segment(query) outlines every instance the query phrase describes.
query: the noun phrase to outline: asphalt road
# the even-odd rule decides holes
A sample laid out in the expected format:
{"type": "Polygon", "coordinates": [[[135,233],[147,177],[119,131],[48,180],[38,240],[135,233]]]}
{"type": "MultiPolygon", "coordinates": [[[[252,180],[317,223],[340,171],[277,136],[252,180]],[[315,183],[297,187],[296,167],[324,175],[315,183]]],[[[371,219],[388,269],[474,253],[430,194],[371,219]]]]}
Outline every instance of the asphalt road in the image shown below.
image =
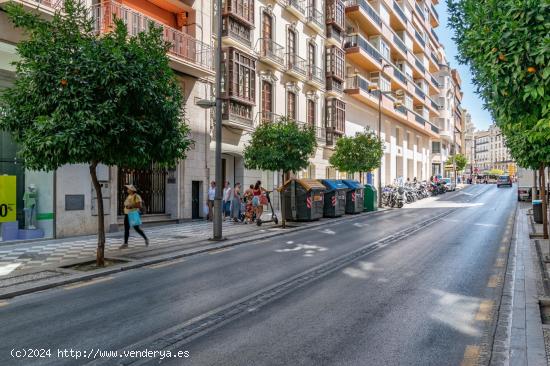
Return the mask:
{"type": "Polygon", "coordinates": [[[515,190],[480,184],[458,192],[422,201],[402,209],[358,217],[312,229],[275,237],[217,252],[190,257],[185,260],[134,270],[93,281],[16,298],[0,305],[0,365],[56,365],[109,364],[230,365],[455,365],[481,358],[490,339],[494,308],[498,306],[500,292],[490,279],[503,270],[504,251],[511,233],[508,224],[515,211],[515,190]],[[99,351],[155,350],[188,351],[188,358],[147,359],[124,357],[99,358],[99,351]],[[11,357],[12,350],[37,349],[51,350],[51,357],[16,359],[11,357]],[[60,356],[57,349],[79,351],[81,359],[60,356]]]}

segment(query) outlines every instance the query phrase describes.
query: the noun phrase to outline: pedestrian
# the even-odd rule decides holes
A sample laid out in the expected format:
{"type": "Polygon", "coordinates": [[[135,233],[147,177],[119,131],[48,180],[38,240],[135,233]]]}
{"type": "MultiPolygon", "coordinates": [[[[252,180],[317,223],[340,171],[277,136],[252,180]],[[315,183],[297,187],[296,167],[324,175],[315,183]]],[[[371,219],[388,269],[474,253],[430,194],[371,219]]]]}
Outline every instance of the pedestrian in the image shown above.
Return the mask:
{"type": "Polygon", "coordinates": [[[245,217],[244,222],[247,223],[253,223],[254,219],[254,212],[253,199],[254,195],[253,193],[254,189],[254,185],[251,184],[248,189],[244,192],[245,213],[245,217]]]}
{"type": "Polygon", "coordinates": [[[222,210],[224,218],[224,219],[230,216],[231,205],[232,197],[232,189],[229,181],[227,181],[224,188],[223,193],[223,203],[222,210]]]}
{"type": "MultiPolygon", "coordinates": [[[[137,190],[134,185],[130,184],[131,185],[125,185],[128,195],[124,202],[124,242],[119,249],[124,249],[128,248],[128,243],[130,227],[130,221],[128,215],[130,214],[132,215],[139,214],[139,210],[143,207],[142,206],[143,201],[139,194],[137,194],[137,190]]],[[[141,230],[139,225],[133,225],[134,230],[145,240],[145,245],[148,246],[149,245],[149,241],[144,232],[141,230]]]]}
{"type": "Polygon", "coordinates": [[[216,193],[216,182],[212,181],[208,190],[208,202],[207,200],[208,209],[207,220],[212,222],[213,218],[213,211],[214,201],[216,193]]]}
{"type": "Polygon", "coordinates": [[[240,218],[241,198],[240,194],[240,190],[241,188],[240,183],[237,182],[234,187],[231,194],[232,198],[231,203],[231,218],[232,218],[234,222],[238,222],[240,218]]]}
{"type": "Polygon", "coordinates": [[[263,213],[263,204],[268,202],[263,201],[261,197],[265,197],[265,190],[261,185],[261,181],[258,180],[254,186],[253,189],[253,201],[254,211],[256,215],[256,219],[260,219],[263,213]]]}

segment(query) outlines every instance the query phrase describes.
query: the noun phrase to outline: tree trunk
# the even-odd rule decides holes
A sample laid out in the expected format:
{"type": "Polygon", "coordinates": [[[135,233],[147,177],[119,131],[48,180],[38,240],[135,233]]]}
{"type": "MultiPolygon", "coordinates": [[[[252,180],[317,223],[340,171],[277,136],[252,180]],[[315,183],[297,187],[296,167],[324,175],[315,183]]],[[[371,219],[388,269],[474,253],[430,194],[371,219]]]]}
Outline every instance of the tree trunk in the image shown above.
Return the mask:
{"type": "Polygon", "coordinates": [[[540,194],[542,202],[542,207],[543,229],[543,237],[544,239],[548,239],[548,222],[547,209],[546,186],[546,182],[545,171],[544,173],[545,167],[542,163],[539,171],[540,171],[541,182],[540,183],[540,194]]]}
{"type": "Polygon", "coordinates": [[[96,168],[99,162],[93,161],[89,168],[94,188],[96,192],[97,199],[98,231],[98,243],[96,257],[96,263],[99,268],[104,266],[105,236],[104,217],[104,211],[102,193],[101,186],[97,178],[96,168]]]}
{"type": "Polygon", "coordinates": [[[538,188],[537,171],[535,170],[533,170],[533,181],[532,196],[532,200],[538,199],[537,198],[537,186],[538,188]]]}
{"type": "MultiPolygon", "coordinates": [[[[284,193],[281,189],[280,195],[281,207],[281,220],[282,228],[285,228],[286,226],[285,207],[284,193]]],[[[285,172],[282,172],[282,178],[281,187],[284,185],[285,181],[285,172]]]]}

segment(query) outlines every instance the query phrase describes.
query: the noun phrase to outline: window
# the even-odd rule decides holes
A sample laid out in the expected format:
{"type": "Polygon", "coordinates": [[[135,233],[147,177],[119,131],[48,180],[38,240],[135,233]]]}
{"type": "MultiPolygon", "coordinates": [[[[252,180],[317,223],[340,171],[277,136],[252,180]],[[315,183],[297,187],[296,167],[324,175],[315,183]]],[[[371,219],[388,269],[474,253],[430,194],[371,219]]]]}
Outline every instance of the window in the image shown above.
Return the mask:
{"type": "Polygon", "coordinates": [[[390,60],[391,58],[390,53],[390,49],[389,47],[384,41],[380,40],[380,52],[383,58],[390,60]]]}
{"type": "Polygon", "coordinates": [[[436,153],[436,154],[441,152],[441,142],[437,141],[433,141],[432,144],[432,153],[436,153]]]}
{"type": "Polygon", "coordinates": [[[295,92],[287,91],[287,117],[291,119],[296,120],[297,113],[296,112],[296,96],[295,92]]]}
{"type": "Polygon", "coordinates": [[[325,68],[326,66],[326,71],[329,76],[337,78],[343,81],[345,74],[345,57],[344,51],[335,46],[331,46],[333,47],[328,48],[326,54],[326,61],[325,68]]]}
{"type": "Polygon", "coordinates": [[[228,48],[225,52],[226,59],[225,62],[225,66],[227,70],[226,74],[227,82],[224,82],[224,86],[222,90],[225,91],[227,97],[235,98],[244,102],[248,102],[254,105],[255,99],[255,83],[256,67],[255,60],[243,53],[233,48],[228,48]]]}
{"type": "Polygon", "coordinates": [[[341,0],[326,0],[326,15],[327,23],[332,24],[338,27],[343,30],[345,26],[345,18],[344,13],[345,15],[344,5],[341,0]]]}
{"type": "Polygon", "coordinates": [[[334,129],[334,131],[340,134],[345,134],[345,103],[342,101],[335,98],[330,98],[326,100],[326,127],[330,129],[334,129]]]}
{"type": "Polygon", "coordinates": [[[254,0],[224,0],[225,6],[225,11],[234,15],[242,21],[249,23],[250,25],[254,25],[254,0]]]}
{"type": "Polygon", "coordinates": [[[315,100],[309,99],[307,101],[307,124],[310,126],[316,126],[316,105],[314,101],[315,100]]]}

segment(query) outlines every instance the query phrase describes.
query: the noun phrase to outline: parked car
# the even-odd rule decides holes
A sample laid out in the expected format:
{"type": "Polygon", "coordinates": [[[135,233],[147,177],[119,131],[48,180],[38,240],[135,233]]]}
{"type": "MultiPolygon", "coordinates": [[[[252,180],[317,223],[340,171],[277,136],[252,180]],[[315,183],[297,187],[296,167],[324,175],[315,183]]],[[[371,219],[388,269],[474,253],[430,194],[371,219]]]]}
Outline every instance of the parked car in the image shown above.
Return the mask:
{"type": "Polygon", "coordinates": [[[507,175],[501,175],[503,176],[499,176],[497,180],[497,188],[499,188],[502,186],[507,186],[512,187],[513,184],[512,181],[511,177],[507,175]]]}
{"type": "Polygon", "coordinates": [[[439,181],[443,182],[447,191],[455,191],[456,189],[456,187],[452,179],[453,178],[441,178],[441,180],[439,181]]]}
{"type": "Polygon", "coordinates": [[[519,167],[518,166],[516,178],[518,195],[518,201],[527,201],[531,203],[532,197],[533,176],[534,172],[535,171],[519,167]]]}

